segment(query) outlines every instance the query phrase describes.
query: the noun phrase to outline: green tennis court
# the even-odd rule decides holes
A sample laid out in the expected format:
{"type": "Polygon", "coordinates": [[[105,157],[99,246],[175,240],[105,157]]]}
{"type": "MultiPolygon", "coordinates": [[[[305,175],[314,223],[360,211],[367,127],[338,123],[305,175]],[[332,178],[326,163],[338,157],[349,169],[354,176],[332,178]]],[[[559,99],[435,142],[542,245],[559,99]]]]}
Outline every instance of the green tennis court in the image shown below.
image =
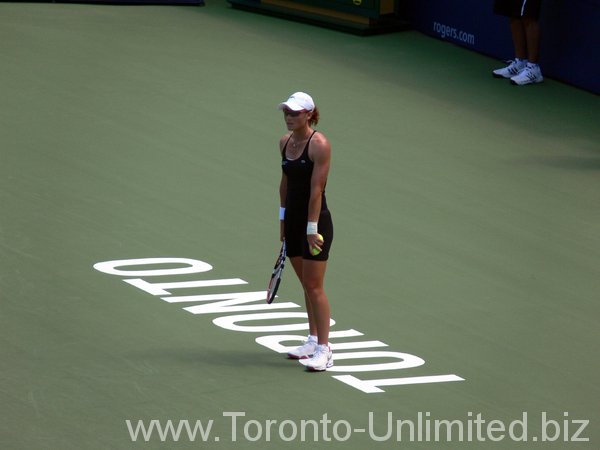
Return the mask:
{"type": "Polygon", "coordinates": [[[599,440],[600,154],[600,105],[596,95],[550,80],[536,86],[516,87],[490,76],[498,61],[410,32],[364,37],[232,9],[224,0],[211,0],[206,7],[118,6],[0,3],[0,251],[0,405],[0,447],[4,449],[333,448],[482,449],[597,449],[599,440]],[[246,293],[264,291],[279,249],[278,192],[280,169],[277,141],[286,130],[277,104],[298,89],[312,94],[322,113],[319,128],[332,142],[332,165],[327,190],[336,235],[325,283],[331,305],[337,370],[313,375],[277,350],[295,344],[293,336],[305,336],[301,288],[288,267],[277,300],[270,306],[246,293]]]}

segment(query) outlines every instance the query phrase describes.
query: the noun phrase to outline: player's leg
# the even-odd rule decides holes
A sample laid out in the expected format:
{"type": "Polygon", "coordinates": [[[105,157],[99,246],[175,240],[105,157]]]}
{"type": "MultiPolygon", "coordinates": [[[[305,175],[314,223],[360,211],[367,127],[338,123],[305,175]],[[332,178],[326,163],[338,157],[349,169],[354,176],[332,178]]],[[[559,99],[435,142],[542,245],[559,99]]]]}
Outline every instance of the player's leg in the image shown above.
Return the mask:
{"type": "Polygon", "coordinates": [[[304,292],[304,296],[308,319],[310,335],[317,336],[317,325],[313,311],[312,305],[304,288],[303,273],[303,261],[302,257],[292,257],[290,261],[299,280],[303,288],[304,292]]]}
{"type": "Polygon", "coordinates": [[[329,302],[323,287],[324,278],[327,265],[327,261],[320,261],[304,259],[303,264],[303,282],[305,291],[311,304],[316,323],[318,339],[318,345],[313,355],[305,364],[309,370],[318,371],[323,371],[333,366],[333,355],[328,343],[330,324],[330,309],[329,302]]]}
{"type": "Polygon", "coordinates": [[[325,345],[328,344],[330,321],[330,311],[329,302],[324,290],[324,278],[327,266],[327,261],[319,261],[304,259],[302,262],[302,282],[315,323],[319,344],[325,345]]]}
{"type": "Polygon", "coordinates": [[[524,85],[543,82],[543,78],[539,64],[540,28],[538,20],[541,4],[539,0],[529,0],[523,4],[522,12],[523,16],[521,19],[523,31],[528,62],[526,66],[518,75],[511,77],[511,83],[518,85],[524,85]]]}
{"type": "Polygon", "coordinates": [[[527,40],[525,24],[521,17],[510,17],[510,25],[515,55],[516,58],[520,60],[525,60],[528,58],[527,47],[527,40]]]}
{"type": "Polygon", "coordinates": [[[531,63],[538,64],[539,62],[540,33],[540,29],[539,22],[535,18],[527,17],[523,17],[523,26],[525,33],[526,42],[527,50],[527,58],[531,63]]]}
{"type": "Polygon", "coordinates": [[[530,17],[523,17],[522,21],[524,25],[527,53],[529,59],[524,69],[518,74],[512,77],[511,78],[511,83],[518,85],[525,85],[543,82],[543,78],[540,67],[538,63],[539,53],[539,43],[540,31],[537,19],[530,17]]]}
{"type": "MultiPolygon", "coordinates": [[[[314,353],[317,347],[317,325],[307,293],[304,291],[304,295],[309,325],[309,335],[306,341],[300,346],[288,352],[288,357],[295,359],[303,359],[311,357],[314,353]]],[[[303,262],[302,257],[298,256],[288,258],[298,278],[304,289],[303,278],[303,262]]]]}
{"type": "Polygon", "coordinates": [[[519,0],[495,0],[493,9],[495,14],[509,18],[511,34],[513,43],[514,59],[510,61],[508,66],[493,70],[493,76],[497,78],[503,78],[508,79],[519,74],[526,67],[527,51],[527,45],[524,27],[521,18],[522,2],[519,0]]]}
{"type": "Polygon", "coordinates": [[[525,69],[527,62],[527,43],[524,24],[520,17],[509,17],[515,57],[508,66],[499,69],[493,70],[493,76],[497,78],[511,78],[519,74],[523,70],[525,69]]]}

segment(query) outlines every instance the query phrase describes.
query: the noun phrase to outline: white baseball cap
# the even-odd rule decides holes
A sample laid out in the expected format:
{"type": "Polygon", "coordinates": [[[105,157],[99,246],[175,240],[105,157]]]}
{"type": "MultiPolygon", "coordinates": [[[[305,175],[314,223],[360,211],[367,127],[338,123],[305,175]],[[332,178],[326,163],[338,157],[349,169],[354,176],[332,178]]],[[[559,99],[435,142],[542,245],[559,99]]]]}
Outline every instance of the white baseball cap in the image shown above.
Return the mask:
{"type": "Polygon", "coordinates": [[[293,111],[302,111],[300,110],[314,111],[315,105],[311,96],[303,92],[296,92],[290,96],[288,100],[279,104],[279,109],[287,108],[293,111]]]}

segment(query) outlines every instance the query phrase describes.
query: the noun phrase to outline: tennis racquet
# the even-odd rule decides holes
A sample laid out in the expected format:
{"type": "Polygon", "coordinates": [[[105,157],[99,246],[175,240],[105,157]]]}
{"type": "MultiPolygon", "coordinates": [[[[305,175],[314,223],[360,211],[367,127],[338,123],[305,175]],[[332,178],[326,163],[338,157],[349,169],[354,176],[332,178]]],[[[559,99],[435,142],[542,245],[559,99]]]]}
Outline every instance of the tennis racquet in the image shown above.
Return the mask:
{"type": "Polygon", "coordinates": [[[267,294],[266,303],[271,304],[276,296],[281,280],[286,258],[286,245],[284,240],[278,257],[275,264],[268,287],[267,294]]]}

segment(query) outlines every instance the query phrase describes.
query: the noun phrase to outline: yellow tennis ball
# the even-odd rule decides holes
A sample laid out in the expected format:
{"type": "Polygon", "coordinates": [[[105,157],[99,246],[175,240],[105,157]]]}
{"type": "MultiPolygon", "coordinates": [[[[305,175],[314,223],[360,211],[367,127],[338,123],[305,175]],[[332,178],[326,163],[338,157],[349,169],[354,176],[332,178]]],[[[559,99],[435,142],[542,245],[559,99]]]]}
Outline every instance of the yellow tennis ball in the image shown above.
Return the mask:
{"type": "MultiPolygon", "coordinates": [[[[314,256],[318,255],[321,251],[320,249],[313,247],[311,247],[310,252],[313,256],[314,256]]],[[[317,234],[318,238],[322,241],[324,241],[324,239],[322,235],[321,234],[317,234]]]]}

